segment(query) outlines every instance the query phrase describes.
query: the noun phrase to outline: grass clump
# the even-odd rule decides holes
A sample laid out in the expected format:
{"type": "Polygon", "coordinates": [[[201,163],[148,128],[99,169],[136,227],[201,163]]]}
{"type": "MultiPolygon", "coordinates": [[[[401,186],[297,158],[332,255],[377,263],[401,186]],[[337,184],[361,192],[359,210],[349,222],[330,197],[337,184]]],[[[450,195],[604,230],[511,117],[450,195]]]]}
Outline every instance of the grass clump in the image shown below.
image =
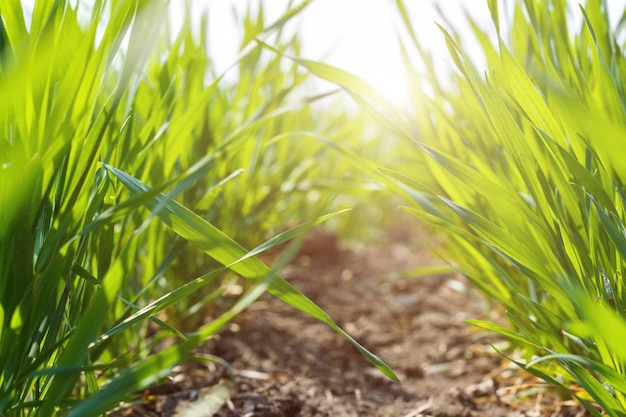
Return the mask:
{"type": "MultiPolygon", "coordinates": [[[[484,294],[504,305],[509,321],[508,329],[476,320],[471,323],[501,333],[526,347],[525,361],[519,365],[548,382],[572,393],[595,415],[600,415],[594,403],[611,416],[626,414],[625,360],[623,345],[616,336],[626,327],[623,278],[626,258],[625,172],[619,157],[625,131],[624,56],[618,42],[623,41],[623,18],[615,28],[610,26],[606,2],[590,1],[579,8],[569,10],[567,2],[512,2],[510,31],[500,31],[501,2],[489,1],[494,27],[487,32],[474,22],[470,22],[487,64],[484,75],[463,49],[459,34],[442,28],[455,67],[450,88],[438,76],[431,61],[418,43],[413,44],[427,64],[422,72],[407,60],[407,70],[411,75],[415,119],[406,124],[405,134],[415,141],[425,167],[418,177],[406,170],[387,171],[388,175],[415,192],[417,205],[407,210],[447,230],[450,241],[447,248],[450,259],[484,294]],[[582,24],[575,29],[567,13],[579,14],[582,24]],[[570,389],[572,381],[585,388],[583,393],[570,389]],[[430,85],[428,94],[421,86],[430,85]]],[[[397,2],[410,32],[410,20],[401,2],[397,2]]]]}
{"type": "MultiPolygon", "coordinates": [[[[394,379],[393,371],[338,328],[326,314],[277,275],[295,246],[270,269],[255,256],[304,232],[311,224],[295,227],[263,243],[268,238],[302,220],[299,208],[314,222],[325,221],[331,192],[311,199],[309,183],[342,172],[341,164],[301,164],[328,151],[318,140],[310,147],[295,146],[320,119],[306,106],[316,98],[292,98],[306,79],[294,66],[286,69],[276,56],[267,56],[251,39],[275,34],[272,41],[286,50],[299,51],[297,38],[282,40],[281,26],[300,9],[294,8],[273,25],[266,25],[261,15],[244,17],[245,37],[238,65],[238,84],[224,85],[220,74],[213,74],[203,36],[193,33],[189,13],[179,34],[168,33],[167,1],[95,1],[89,9],[80,2],[38,0],[27,18],[18,0],[0,4],[0,96],[12,98],[0,102],[0,339],[0,412],[8,415],[75,416],[101,415],[163,377],[194,348],[205,341],[266,290],[328,324],[350,340],[385,373],[394,379]],[[226,290],[225,277],[246,279],[245,293],[212,314],[212,320],[191,322],[188,312],[206,312],[226,290]],[[175,337],[178,342],[161,352],[153,350],[164,337],[175,337]]],[[[328,122],[327,136],[346,134],[328,122]]],[[[199,33],[206,33],[206,18],[199,33]]]]}
{"type": "MultiPolygon", "coordinates": [[[[410,111],[398,112],[363,82],[340,70],[300,62],[311,71],[345,88],[368,113],[413,146],[413,161],[384,168],[390,186],[414,204],[405,209],[447,232],[446,256],[454,267],[470,279],[485,295],[505,306],[509,327],[477,321],[471,323],[505,335],[526,349],[519,366],[578,398],[593,415],[626,416],[626,357],[621,336],[626,328],[624,277],[626,265],[626,172],[621,161],[626,130],[625,60],[623,50],[625,16],[611,27],[606,1],[592,1],[571,10],[566,1],[488,1],[485,13],[490,12],[493,25],[486,30],[466,15],[482,56],[467,54],[460,33],[441,27],[455,68],[448,74],[443,73],[412,31],[412,22],[402,1],[398,0],[398,9],[408,35],[402,46],[411,95],[410,111]],[[575,27],[571,16],[579,16],[580,26],[575,27]]],[[[371,161],[360,158],[359,162],[372,166],[371,161]]]]}

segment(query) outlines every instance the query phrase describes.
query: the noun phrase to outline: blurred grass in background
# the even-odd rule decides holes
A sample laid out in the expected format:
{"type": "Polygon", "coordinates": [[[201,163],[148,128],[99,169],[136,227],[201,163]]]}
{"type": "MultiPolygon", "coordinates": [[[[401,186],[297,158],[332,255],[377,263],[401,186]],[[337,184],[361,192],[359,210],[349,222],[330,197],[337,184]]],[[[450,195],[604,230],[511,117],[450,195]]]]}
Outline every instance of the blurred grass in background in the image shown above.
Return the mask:
{"type": "Polygon", "coordinates": [[[345,143],[361,152],[382,153],[378,142],[359,142],[368,124],[329,102],[332,112],[319,112],[311,103],[333,99],[333,92],[313,97],[306,85],[307,73],[259,47],[253,38],[263,39],[288,53],[299,54],[299,39],[283,35],[281,26],[306,5],[292,9],[272,25],[264,21],[263,10],[243,17],[244,38],[239,59],[233,64],[237,82],[225,83],[212,69],[211,58],[205,49],[206,15],[195,34],[188,12],[180,33],[170,33],[166,1],[95,1],[90,9],[80,2],[39,0],[27,19],[18,0],[0,4],[0,202],[0,412],[10,415],[100,415],[166,375],[170,369],[266,290],[330,325],[352,341],[384,374],[396,378],[388,367],[347,336],[320,309],[276,275],[297,248],[290,246],[271,271],[254,256],[306,231],[313,224],[304,224],[267,242],[269,238],[306,221],[325,222],[321,214],[339,211],[359,200],[373,206],[377,192],[353,166],[340,158],[332,143],[345,143]],[[230,282],[246,278],[242,296],[228,295],[230,282]],[[162,351],[154,350],[163,339],[175,337],[178,342],[162,351]]]}

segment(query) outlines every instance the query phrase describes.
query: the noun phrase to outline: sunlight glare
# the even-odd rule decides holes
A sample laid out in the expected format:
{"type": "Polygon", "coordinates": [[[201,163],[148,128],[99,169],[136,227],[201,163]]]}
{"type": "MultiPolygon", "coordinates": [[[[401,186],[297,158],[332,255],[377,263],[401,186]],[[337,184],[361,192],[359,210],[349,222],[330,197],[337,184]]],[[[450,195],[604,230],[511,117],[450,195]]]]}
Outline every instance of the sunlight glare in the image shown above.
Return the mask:
{"type": "Polygon", "coordinates": [[[407,87],[400,58],[400,51],[394,26],[393,4],[387,1],[373,0],[317,0],[303,13],[301,30],[303,42],[303,56],[309,59],[321,61],[348,71],[364,79],[379,90],[393,102],[402,102],[406,100],[407,87]]]}

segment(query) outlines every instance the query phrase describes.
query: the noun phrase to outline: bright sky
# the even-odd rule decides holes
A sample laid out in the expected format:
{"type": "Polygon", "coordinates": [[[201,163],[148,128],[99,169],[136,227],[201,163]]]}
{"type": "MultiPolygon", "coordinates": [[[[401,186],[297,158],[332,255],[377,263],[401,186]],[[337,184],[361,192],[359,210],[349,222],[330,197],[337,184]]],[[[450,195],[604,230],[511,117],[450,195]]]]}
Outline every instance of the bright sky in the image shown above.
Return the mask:
{"type": "MultiPolygon", "coordinates": [[[[303,56],[316,60],[320,60],[346,70],[367,80],[393,100],[401,100],[407,89],[403,73],[403,66],[396,32],[400,27],[399,17],[392,1],[384,0],[316,0],[302,15],[303,56]]],[[[419,13],[414,13],[418,26],[425,29],[427,25],[433,26],[434,12],[427,1],[421,0],[422,5],[419,9],[419,13]]],[[[433,38],[434,32],[428,33],[426,30],[420,30],[428,39],[433,38]]]]}
{"type": "MultiPolygon", "coordinates": [[[[302,54],[304,58],[320,61],[342,68],[367,80],[393,100],[401,100],[406,91],[399,45],[397,39],[397,32],[402,26],[393,0],[315,0],[288,27],[298,29],[302,35],[302,54]]],[[[233,27],[232,6],[244,11],[248,2],[244,0],[214,0],[208,2],[210,13],[210,30],[214,35],[210,46],[218,65],[224,69],[235,57],[238,48],[228,41],[237,38],[227,33],[236,33],[237,28],[233,27]]],[[[433,0],[407,0],[406,4],[419,37],[435,54],[437,60],[447,61],[447,51],[442,35],[436,27],[434,21],[439,20],[433,6],[433,0]]],[[[283,0],[264,1],[267,21],[272,21],[283,13],[289,1],[283,0]]],[[[460,0],[446,0],[446,12],[453,18],[462,21],[460,0]]],[[[479,9],[488,23],[489,16],[485,0],[464,0],[465,7],[479,9]]],[[[208,3],[196,0],[204,5],[208,3]]]]}

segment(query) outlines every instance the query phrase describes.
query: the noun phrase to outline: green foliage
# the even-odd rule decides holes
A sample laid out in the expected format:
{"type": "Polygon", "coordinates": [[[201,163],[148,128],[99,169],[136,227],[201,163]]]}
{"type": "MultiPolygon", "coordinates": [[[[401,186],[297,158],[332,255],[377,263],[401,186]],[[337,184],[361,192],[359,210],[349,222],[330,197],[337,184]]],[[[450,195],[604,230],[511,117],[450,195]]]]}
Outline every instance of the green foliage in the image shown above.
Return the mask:
{"type": "Polygon", "coordinates": [[[339,329],[323,311],[277,275],[297,246],[291,246],[271,270],[254,256],[307,231],[313,223],[300,225],[264,243],[265,239],[306,219],[327,220],[318,214],[328,209],[335,186],[317,191],[314,182],[329,178],[345,179],[350,171],[332,157],[334,150],[323,141],[355,133],[315,114],[309,104],[324,97],[307,98],[303,75],[295,65],[287,66],[277,56],[264,52],[253,39],[270,37],[281,49],[298,53],[298,39],[283,40],[282,25],[307,4],[289,11],[274,24],[265,25],[262,12],[244,17],[244,43],[236,67],[238,82],[228,86],[215,73],[205,48],[206,18],[196,36],[188,12],[181,32],[170,34],[166,1],[95,1],[86,22],[77,19],[83,4],[66,1],[37,0],[31,17],[25,18],[19,0],[0,3],[0,98],[0,125],[0,394],[0,413],[12,415],[100,415],[166,375],[170,369],[267,289],[288,303],[322,320],[354,343],[384,373],[395,380],[392,370],[339,329]],[[240,277],[249,283],[242,296],[227,303],[217,303],[230,281],[240,277]],[[155,346],[166,337],[178,340],[167,350],[154,352],[155,346]],[[316,139],[309,131],[315,129],[325,135],[316,139]],[[209,309],[214,320],[200,320],[209,309]],[[258,246],[251,253],[243,246],[258,246]]]}
{"type": "Polygon", "coordinates": [[[473,323],[499,332],[527,346],[529,362],[521,366],[560,386],[569,385],[563,381],[575,381],[585,389],[591,398],[580,398],[592,413],[598,413],[588,400],[593,399],[608,415],[626,415],[623,347],[616,336],[626,324],[624,305],[625,240],[624,183],[626,175],[619,156],[624,146],[624,56],[617,44],[624,27],[609,28],[605,2],[593,1],[573,12],[582,13],[583,25],[571,36],[566,1],[515,2],[510,33],[500,34],[497,2],[488,2],[497,35],[482,32],[476,23],[471,23],[488,64],[484,77],[460,44],[460,36],[452,30],[442,29],[455,65],[453,88],[445,88],[434,73],[415,71],[413,98],[416,118],[409,128],[417,146],[425,152],[423,162],[428,168],[419,176],[389,172],[392,177],[419,192],[418,206],[410,211],[450,231],[449,254],[458,269],[487,295],[505,305],[510,322],[510,330],[478,322],[473,323]],[[418,83],[431,84],[434,94],[426,94],[418,83]]]}
{"type": "Polygon", "coordinates": [[[486,31],[468,17],[483,56],[467,55],[463,45],[464,39],[452,28],[442,29],[454,66],[447,80],[412,31],[411,20],[401,0],[396,1],[409,36],[402,45],[412,98],[410,112],[401,113],[378,101],[377,94],[350,75],[301,61],[302,66],[352,92],[360,105],[400,137],[413,144],[413,164],[386,165],[387,183],[415,204],[406,210],[447,231],[447,256],[454,267],[469,278],[484,294],[504,305],[509,319],[509,328],[476,321],[472,323],[508,337],[526,348],[525,362],[517,364],[550,383],[567,390],[572,381],[583,387],[587,393],[578,397],[594,415],[600,415],[593,402],[611,416],[626,416],[625,356],[622,337],[626,322],[624,275],[626,271],[626,173],[622,159],[626,129],[625,61],[623,51],[625,17],[611,28],[605,0],[591,0],[578,9],[568,11],[568,1],[512,1],[510,30],[505,31],[498,1],[488,1],[484,13],[490,12],[494,26],[486,31]],[[574,28],[567,13],[580,15],[582,25],[574,28]],[[487,62],[484,73],[477,62],[487,62]],[[411,59],[417,52],[419,64],[411,59]]]}

